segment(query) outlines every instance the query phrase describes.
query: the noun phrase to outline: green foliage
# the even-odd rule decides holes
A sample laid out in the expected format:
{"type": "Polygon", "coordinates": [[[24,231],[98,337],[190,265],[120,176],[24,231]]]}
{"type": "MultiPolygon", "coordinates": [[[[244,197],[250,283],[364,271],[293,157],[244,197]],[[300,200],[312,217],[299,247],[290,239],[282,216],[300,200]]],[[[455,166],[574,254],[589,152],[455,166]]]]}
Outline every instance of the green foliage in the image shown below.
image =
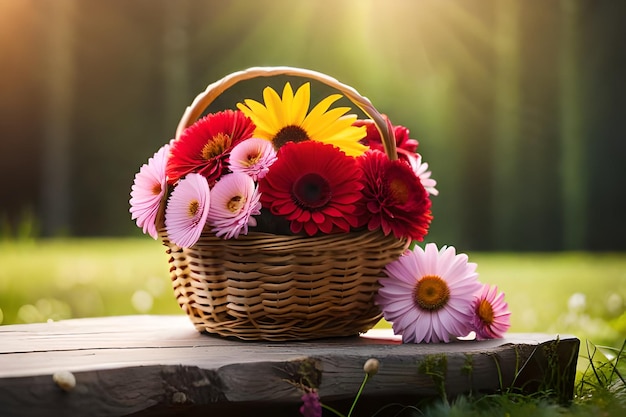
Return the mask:
{"type": "Polygon", "coordinates": [[[39,229],[40,227],[39,222],[34,212],[31,208],[24,209],[17,223],[13,228],[6,213],[0,212],[0,241],[8,242],[14,239],[21,241],[31,240],[36,238],[39,234],[39,229]]]}
{"type": "Polygon", "coordinates": [[[428,355],[423,362],[418,364],[418,370],[420,374],[427,376],[432,379],[434,385],[437,390],[440,397],[444,403],[447,403],[446,387],[445,387],[447,368],[447,356],[444,354],[438,354],[434,355],[428,355]]]}
{"type": "Polygon", "coordinates": [[[586,356],[582,356],[578,367],[583,369],[578,374],[578,381],[575,394],[580,404],[589,404],[594,406],[615,407],[626,411],[626,338],[619,349],[605,346],[596,346],[590,342],[586,343],[586,356]]]}
{"type": "MultiPolygon", "coordinates": [[[[597,347],[588,343],[587,348],[588,355],[581,358],[588,363],[586,369],[578,375],[575,400],[566,405],[559,401],[558,393],[540,390],[534,394],[521,394],[512,390],[504,390],[499,394],[479,396],[460,396],[449,402],[445,390],[445,375],[447,371],[447,359],[445,355],[430,355],[418,365],[420,373],[431,378],[440,391],[441,397],[417,401],[413,404],[389,404],[374,412],[369,416],[419,417],[423,416],[437,417],[583,417],[599,415],[605,417],[622,417],[626,411],[626,383],[624,379],[626,364],[626,339],[621,348],[597,347]]],[[[336,416],[345,415],[324,404],[322,399],[322,407],[336,416]]],[[[358,400],[364,384],[367,380],[367,374],[355,397],[352,409],[358,400]]],[[[548,346],[546,354],[550,363],[550,351],[552,347],[548,346]]],[[[471,368],[471,360],[468,359],[465,364],[471,368]]]]}

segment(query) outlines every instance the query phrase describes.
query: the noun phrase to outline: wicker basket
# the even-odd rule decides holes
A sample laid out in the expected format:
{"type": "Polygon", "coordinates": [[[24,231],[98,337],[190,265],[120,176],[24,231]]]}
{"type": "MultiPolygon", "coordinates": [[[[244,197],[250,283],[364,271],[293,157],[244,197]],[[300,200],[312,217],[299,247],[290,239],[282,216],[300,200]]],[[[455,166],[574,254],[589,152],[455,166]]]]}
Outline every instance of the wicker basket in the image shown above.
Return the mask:
{"type": "MultiPolygon", "coordinates": [[[[174,292],[178,303],[189,317],[198,331],[248,340],[302,340],[328,337],[357,335],[373,327],[381,319],[381,312],[374,302],[383,268],[390,262],[398,258],[407,247],[407,240],[398,240],[392,235],[386,236],[379,230],[315,236],[276,235],[267,233],[251,232],[236,239],[223,239],[206,232],[192,248],[180,248],[169,241],[162,214],[157,221],[160,236],[167,249],[174,292]]],[[[385,120],[367,100],[350,87],[318,72],[290,67],[261,67],[234,73],[208,86],[186,110],[177,128],[177,139],[183,130],[197,120],[216,97],[238,82],[252,78],[285,75],[303,77],[323,83],[339,91],[355,104],[375,122],[382,135],[385,151],[390,158],[396,159],[395,139],[385,120]]]]}

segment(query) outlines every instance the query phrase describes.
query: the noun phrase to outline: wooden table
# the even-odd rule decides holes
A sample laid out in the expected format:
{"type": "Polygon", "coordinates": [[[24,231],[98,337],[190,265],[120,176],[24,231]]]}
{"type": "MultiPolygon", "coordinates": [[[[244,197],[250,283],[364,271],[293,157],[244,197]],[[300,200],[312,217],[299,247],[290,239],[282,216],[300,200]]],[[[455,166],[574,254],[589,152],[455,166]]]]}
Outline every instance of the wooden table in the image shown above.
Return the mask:
{"type": "Polygon", "coordinates": [[[299,342],[246,342],[199,334],[185,316],[125,316],[69,320],[37,324],[0,326],[0,416],[147,416],[192,415],[215,416],[298,415],[304,386],[317,386],[322,401],[346,413],[364,376],[363,365],[368,358],[380,360],[380,371],[367,383],[354,415],[372,415],[380,406],[394,402],[413,404],[424,398],[444,395],[452,397],[468,393],[492,393],[517,387],[526,391],[551,388],[560,401],[567,401],[572,395],[579,342],[575,337],[538,334],[509,334],[506,339],[485,341],[462,341],[446,344],[403,344],[389,331],[374,331],[362,336],[299,342]],[[56,375],[75,378],[75,386],[64,389],[52,377],[56,375]]]}

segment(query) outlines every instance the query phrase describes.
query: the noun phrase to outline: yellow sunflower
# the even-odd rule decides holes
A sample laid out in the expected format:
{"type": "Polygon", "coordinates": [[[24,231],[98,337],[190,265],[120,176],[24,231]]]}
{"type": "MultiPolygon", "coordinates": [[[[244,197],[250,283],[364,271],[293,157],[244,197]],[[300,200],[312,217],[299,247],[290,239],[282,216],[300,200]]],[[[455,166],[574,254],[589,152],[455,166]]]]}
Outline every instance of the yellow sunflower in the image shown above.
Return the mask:
{"type": "Polygon", "coordinates": [[[339,107],[328,110],[332,104],[343,96],[339,94],[333,94],[325,98],[320,102],[309,112],[310,98],[310,83],[303,84],[294,94],[290,83],[286,83],[281,98],[275,90],[270,87],[266,87],[263,92],[264,104],[246,98],[243,103],[236,104],[239,109],[257,125],[253,136],[271,140],[276,150],[288,142],[299,142],[310,140],[333,144],[351,156],[358,156],[364,153],[368,148],[359,142],[367,134],[364,126],[357,127],[352,125],[357,120],[357,115],[344,115],[352,109],[348,107],[339,107]]]}

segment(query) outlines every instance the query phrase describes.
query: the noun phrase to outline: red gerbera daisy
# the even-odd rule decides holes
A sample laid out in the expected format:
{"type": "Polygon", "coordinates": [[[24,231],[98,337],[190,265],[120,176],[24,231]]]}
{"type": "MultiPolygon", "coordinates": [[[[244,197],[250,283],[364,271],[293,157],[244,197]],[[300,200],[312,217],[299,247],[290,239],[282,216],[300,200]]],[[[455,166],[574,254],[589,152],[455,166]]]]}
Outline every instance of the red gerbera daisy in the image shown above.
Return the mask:
{"type": "Polygon", "coordinates": [[[205,176],[209,184],[213,185],[218,178],[227,171],[227,162],[231,149],[240,142],[251,137],[255,127],[251,120],[239,111],[227,110],[205,116],[183,131],[179,139],[173,142],[171,149],[171,154],[167,164],[166,171],[169,183],[173,184],[188,173],[195,172],[205,176]]]}
{"type": "MultiPolygon", "coordinates": [[[[373,120],[369,119],[364,120],[358,120],[353,123],[353,126],[366,126],[366,137],[360,141],[363,144],[370,147],[370,149],[374,149],[384,151],[381,139],[381,136],[373,120]]],[[[403,126],[399,125],[394,126],[388,123],[393,128],[397,149],[403,149],[412,153],[416,152],[418,145],[418,141],[409,137],[409,129],[403,126]]],[[[387,120],[388,120],[386,116],[382,116],[387,120]]]]}
{"type": "Polygon", "coordinates": [[[422,241],[427,232],[432,217],[431,212],[431,202],[425,189],[409,165],[400,160],[390,160],[382,151],[369,151],[357,159],[363,171],[363,199],[359,209],[360,225],[366,225],[370,231],[380,227],[387,236],[392,231],[397,238],[405,237],[413,240],[422,241]]]}
{"type": "Polygon", "coordinates": [[[355,159],[347,155],[335,146],[315,141],[306,141],[297,143],[290,142],[280,148],[277,159],[265,177],[259,180],[259,187],[262,205],[270,210],[272,214],[285,217],[290,223],[290,228],[293,233],[298,233],[304,230],[310,237],[319,231],[324,233],[347,232],[353,227],[357,227],[356,204],[361,197],[360,191],[363,186],[360,180],[361,172],[355,159]]]}

